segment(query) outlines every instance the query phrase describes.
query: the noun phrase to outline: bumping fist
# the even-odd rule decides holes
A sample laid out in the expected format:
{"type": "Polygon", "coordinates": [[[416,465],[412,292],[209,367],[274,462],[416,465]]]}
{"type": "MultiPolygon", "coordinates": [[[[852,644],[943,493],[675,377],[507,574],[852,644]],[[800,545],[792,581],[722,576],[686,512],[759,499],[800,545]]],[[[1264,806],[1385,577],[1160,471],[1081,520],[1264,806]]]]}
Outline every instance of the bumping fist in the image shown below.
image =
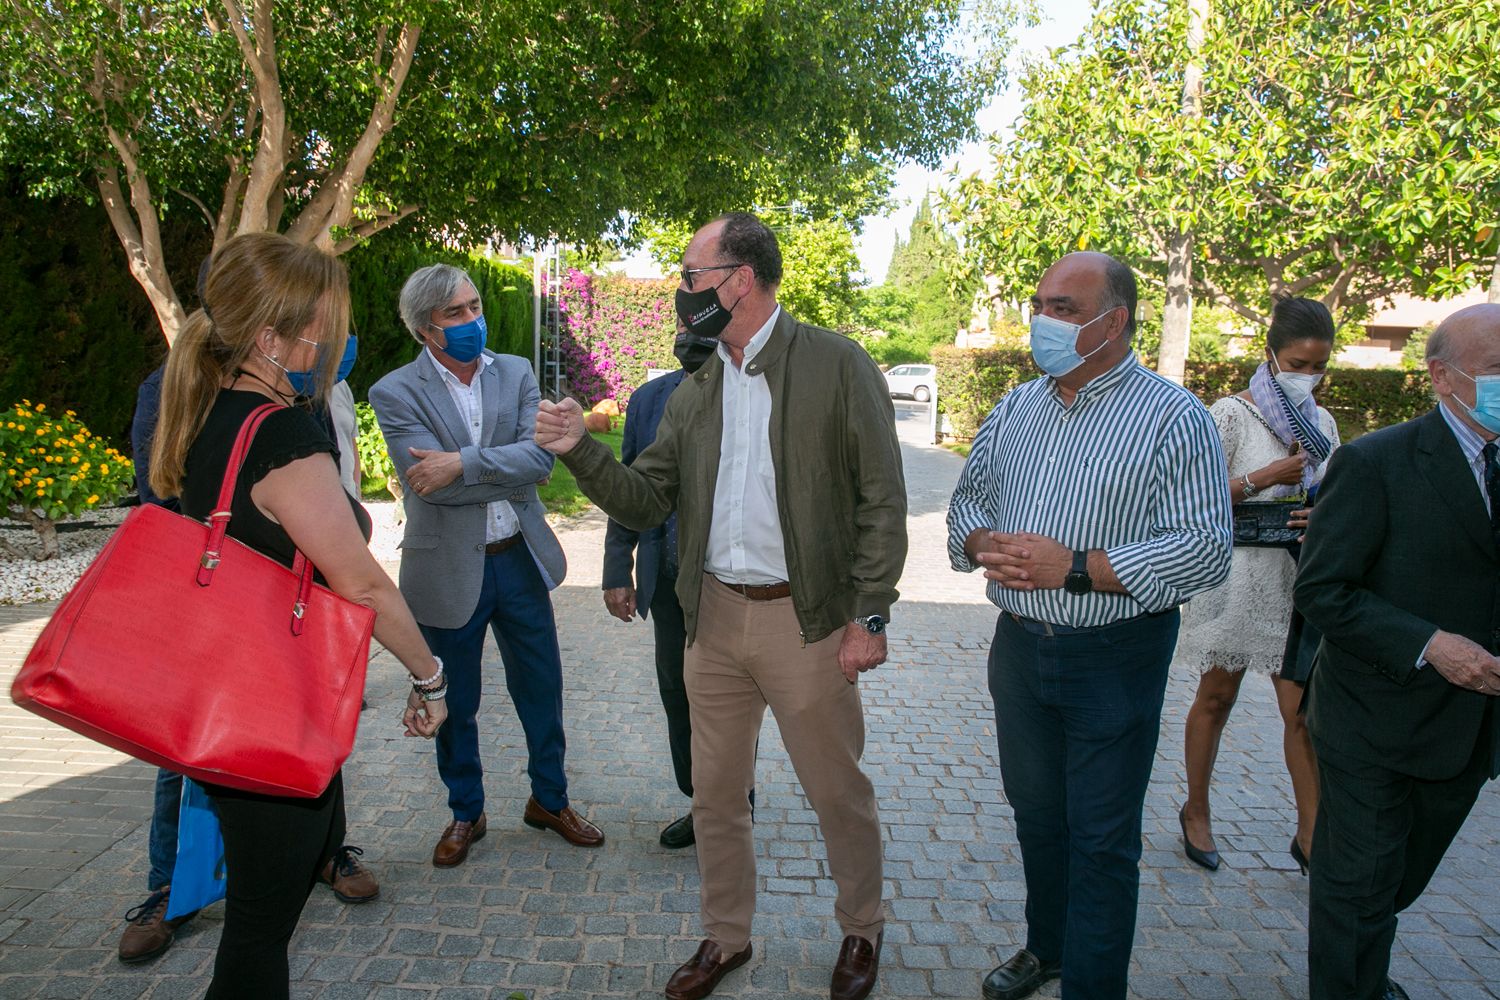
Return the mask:
{"type": "Polygon", "coordinates": [[[584,418],[582,408],[576,400],[569,397],[555,403],[545,400],[540,401],[535,428],[535,442],[544,449],[558,455],[567,454],[585,435],[584,418]]]}

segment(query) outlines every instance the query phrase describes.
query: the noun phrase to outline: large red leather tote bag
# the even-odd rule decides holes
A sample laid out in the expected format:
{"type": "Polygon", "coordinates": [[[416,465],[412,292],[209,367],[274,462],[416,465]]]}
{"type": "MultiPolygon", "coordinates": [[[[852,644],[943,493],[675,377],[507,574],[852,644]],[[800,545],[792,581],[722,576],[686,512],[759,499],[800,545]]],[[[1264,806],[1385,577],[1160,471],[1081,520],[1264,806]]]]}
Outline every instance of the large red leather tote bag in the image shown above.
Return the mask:
{"type": "Polygon", "coordinates": [[[11,685],[15,704],[119,751],[200,781],[270,795],[314,797],[322,793],[351,751],[357,725],[375,613],[313,583],[313,565],[298,551],[292,570],[226,535],[235,483],[254,434],[277,405],[268,403],[252,412],[236,439],[215,508],[206,524],[149,503],[133,509],[52,616],[11,685]]]}

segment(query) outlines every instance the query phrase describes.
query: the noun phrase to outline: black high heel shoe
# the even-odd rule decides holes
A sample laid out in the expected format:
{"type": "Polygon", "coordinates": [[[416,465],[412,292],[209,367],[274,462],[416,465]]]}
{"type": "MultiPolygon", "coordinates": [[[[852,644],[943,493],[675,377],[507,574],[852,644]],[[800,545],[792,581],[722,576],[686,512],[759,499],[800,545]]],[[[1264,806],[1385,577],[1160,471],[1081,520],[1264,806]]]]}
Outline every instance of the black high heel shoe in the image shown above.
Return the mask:
{"type": "Polygon", "coordinates": [[[1294,837],[1290,844],[1289,852],[1292,858],[1299,866],[1300,872],[1303,876],[1307,876],[1309,871],[1310,863],[1308,856],[1303,852],[1297,839],[1294,837]]]}
{"type": "Polygon", "coordinates": [[[1179,820],[1182,831],[1182,839],[1186,856],[1194,863],[1210,871],[1217,871],[1220,865],[1220,857],[1216,850],[1203,851],[1192,844],[1188,836],[1184,814],[1180,810],[1179,820]]]}

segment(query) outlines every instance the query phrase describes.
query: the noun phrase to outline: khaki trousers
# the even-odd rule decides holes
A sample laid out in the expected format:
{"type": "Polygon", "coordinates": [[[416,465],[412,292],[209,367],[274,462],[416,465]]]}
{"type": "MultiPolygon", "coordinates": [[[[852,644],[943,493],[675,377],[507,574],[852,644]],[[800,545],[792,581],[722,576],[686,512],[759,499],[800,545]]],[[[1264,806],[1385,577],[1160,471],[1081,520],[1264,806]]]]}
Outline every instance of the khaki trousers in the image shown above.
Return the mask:
{"type": "Polygon", "coordinates": [[[872,783],[858,767],[864,744],[864,721],[857,685],[846,682],[836,662],[841,632],[804,647],[791,598],[752,602],[705,573],[695,641],[686,651],[685,675],[692,725],[693,814],[700,872],[702,921],[706,937],[731,956],[748,945],[755,907],[756,863],[748,795],[753,784],[756,744],[765,708],[770,706],[797,775],[816,814],[826,844],[829,869],[838,889],[835,912],[844,933],[874,941],[883,928],[881,833],[872,783]]]}

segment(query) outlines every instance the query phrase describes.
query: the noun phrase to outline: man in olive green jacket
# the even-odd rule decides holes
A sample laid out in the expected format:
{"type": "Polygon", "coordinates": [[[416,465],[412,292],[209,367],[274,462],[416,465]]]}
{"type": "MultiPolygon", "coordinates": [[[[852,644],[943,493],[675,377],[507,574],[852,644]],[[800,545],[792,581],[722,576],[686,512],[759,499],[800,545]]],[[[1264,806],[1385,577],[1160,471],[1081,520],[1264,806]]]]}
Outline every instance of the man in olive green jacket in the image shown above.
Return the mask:
{"type": "Polygon", "coordinates": [[[754,216],[733,212],[700,229],[685,252],[677,302],[680,335],[718,337],[717,353],[671,396],[654,442],[627,468],[585,433],[577,401],[541,404],[535,442],[561,456],[585,494],[625,526],[645,531],[677,510],[680,572],[677,585],[688,635],[685,675],[691,714],[694,802],[705,942],[666,985],[669,1000],[697,1000],[749,957],[756,873],[749,801],[756,738],[765,706],[772,708],[794,767],[820,820],[838,893],[835,911],[846,936],[830,984],[832,1000],[861,1000],[876,980],[883,925],[881,842],[873,788],[859,767],[865,732],[856,678],[886,660],[885,628],[906,554],[906,495],[890,397],[878,369],[854,341],[795,321],[776,302],[782,263],[774,234],[754,216]]]}

